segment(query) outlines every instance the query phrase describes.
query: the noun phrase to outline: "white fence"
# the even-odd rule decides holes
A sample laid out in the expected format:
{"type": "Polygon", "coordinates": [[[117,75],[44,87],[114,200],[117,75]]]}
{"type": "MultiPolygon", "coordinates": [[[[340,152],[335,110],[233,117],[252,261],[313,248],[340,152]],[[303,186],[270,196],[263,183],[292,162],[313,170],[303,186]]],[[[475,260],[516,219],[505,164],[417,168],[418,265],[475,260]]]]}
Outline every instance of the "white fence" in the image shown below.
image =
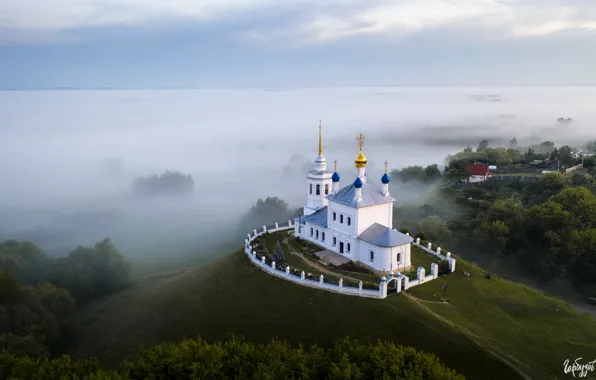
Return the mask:
{"type": "MultiPolygon", "coordinates": [[[[260,267],[266,272],[277,277],[293,282],[300,285],[342,294],[371,298],[382,299],[387,297],[388,287],[393,281],[397,292],[404,290],[435,279],[438,277],[438,265],[435,263],[431,264],[431,274],[425,276],[425,270],[422,266],[417,269],[417,279],[411,280],[403,274],[390,272],[389,277],[382,276],[378,290],[363,289],[363,282],[359,281],[359,287],[343,286],[343,279],[339,279],[339,284],[332,284],[324,282],[324,276],[321,274],[318,280],[307,279],[304,271],[298,276],[291,273],[288,265],[285,271],[276,268],[276,262],[267,265],[265,255],[259,258],[253,250],[252,242],[258,237],[268,232],[272,233],[278,231],[289,230],[295,227],[291,220],[286,224],[281,226],[277,223],[273,226],[268,227],[264,226],[259,230],[253,230],[253,234],[247,234],[247,239],[245,239],[245,252],[252,262],[256,265],[260,267]]],[[[444,259],[449,260],[451,273],[455,270],[455,259],[451,258],[449,253],[445,256],[441,255],[439,247],[437,252],[433,251],[430,242],[428,248],[421,246],[419,238],[413,244],[421,248],[429,253],[444,259]]]]}
{"type": "Polygon", "coordinates": [[[417,238],[413,244],[418,247],[430,254],[436,256],[441,259],[449,261],[449,268],[450,272],[454,272],[456,264],[456,259],[451,256],[451,252],[447,252],[444,256],[441,252],[441,247],[437,247],[435,252],[432,248],[432,243],[428,242],[427,246],[423,246],[420,242],[420,238],[417,238]]]}
{"type": "Polygon", "coordinates": [[[343,286],[343,281],[341,278],[338,285],[328,283],[324,282],[324,277],[322,274],[317,281],[306,278],[305,272],[302,271],[300,277],[292,274],[288,265],[285,271],[276,269],[274,261],[271,265],[267,264],[264,256],[257,259],[256,252],[252,251],[251,241],[267,232],[273,232],[287,230],[294,228],[292,221],[288,221],[288,224],[280,226],[277,222],[274,227],[268,229],[265,225],[261,231],[253,230],[253,234],[248,234],[248,239],[245,239],[245,252],[254,264],[261,267],[265,271],[277,277],[282,278],[301,285],[305,286],[329,291],[344,294],[370,298],[384,298],[382,289],[384,282],[382,280],[379,286],[379,290],[363,289],[363,284],[361,280],[358,288],[347,286],[343,286]]]}

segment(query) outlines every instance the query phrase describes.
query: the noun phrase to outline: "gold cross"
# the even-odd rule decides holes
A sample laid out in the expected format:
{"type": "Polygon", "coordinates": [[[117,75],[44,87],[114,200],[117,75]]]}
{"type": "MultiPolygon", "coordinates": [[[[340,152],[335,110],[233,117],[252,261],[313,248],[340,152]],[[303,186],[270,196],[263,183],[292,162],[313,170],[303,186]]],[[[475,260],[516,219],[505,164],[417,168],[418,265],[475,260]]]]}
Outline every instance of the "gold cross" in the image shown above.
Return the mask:
{"type": "Polygon", "coordinates": [[[335,160],[333,161],[334,165],[334,171],[338,170],[337,169],[337,162],[339,161],[335,160]]]}
{"type": "Polygon", "coordinates": [[[388,161],[386,161],[384,162],[385,168],[385,173],[387,173],[388,161]]]}
{"type": "Polygon", "coordinates": [[[357,137],[358,144],[360,149],[362,150],[364,139],[364,137],[362,133],[361,132],[359,137],[357,137]]]}

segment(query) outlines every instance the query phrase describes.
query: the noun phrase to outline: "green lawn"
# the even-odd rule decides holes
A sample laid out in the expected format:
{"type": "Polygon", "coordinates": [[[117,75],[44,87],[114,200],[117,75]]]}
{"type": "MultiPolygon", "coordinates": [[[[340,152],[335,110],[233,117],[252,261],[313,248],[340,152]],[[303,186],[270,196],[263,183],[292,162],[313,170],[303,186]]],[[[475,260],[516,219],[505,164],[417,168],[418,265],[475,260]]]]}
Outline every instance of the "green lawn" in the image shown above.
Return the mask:
{"type": "Polygon", "coordinates": [[[332,341],[347,335],[365,341],[387,340],[434,353],[449,366],[471,379],[522,379],[520,372],[533,379],[564,379],[563,364],[565,359],[596,358],[596,318],[576,312],[560,301],[521,285],[493,277],[490,281],[482,275],[483,270],[458,258],[457,272],[381,300],[367,299],[306,288],[269,275],[251,263],[243,252],[238,251],[201,266],[156,268],[142,271],[134,286],[126,290],[93,302],[83,307],[77,318],[81,327],[78,347],[72,347],[71,354],[77,357],[97,356],[104,364],[113,365],[132,356],[141,345],[150,346],[164,340],[175,340],[200,335],[210,341],[226,338],[230,333],[242,334],[254,341],[266,342],[275,337],[295,343],[329,345],[332,341]],[[444,281],[449,285],[447,292],[449,303],[438,302],[444,281]],[[463,277],[463,271],[471,272],[471,277],[463,277]]]}
{"type": "Polygon", "coordinates": [[[132,356],[141,345],[148,347],[164,340],[176,341],[188,337],[201,336],[210,341],[224,339],[231,333],[241,334],[256,342],[268,342],[275,337],[297,344],[330,346],[334,340],[349,336],[365,342],[375,342],[380,339],[414,347],[435,354],[449,366],[472,379],[492,379],[497,372],[509,380],[519,378],[513,370],[493,355],[484,350],[458,330],[445,325],[403,295],[394,295],[385,300],[368,299],[331,293],[300,286],[267,274],[251,263],[243,252],[235,252],[202,267],[180,268],[179,272],[157,273],[152,278],[147,275],[133,287],[85,306],[78,317],[82,325],[78,347],[73,347],[70,353],[76,357],[96,356],[106,365],[114,365],[132,356]]]}
{"type": "Polygon", "coordinates": [[[457,271],[428,284],[411,289],[407,292],[425,301],[438,301],[441,296],[441,287],[445,281],[448,285],[447,296],[449,303],[423,303],[429,309],[473,334],[475,340],[488,349],[496,351],[518,365],[527,374],[536,379],[563,378],[563,361],[569,357],[572,361],[579,357],[596,359],[596,318],[574,311],[564,303],[527,287],[492,276],[490,280],[483,277],[483,270],[458,258],[457,271]],[[471,273],[470,277],[462,276],[463,271],[471,273]]]}
{"type": "Polygon", "coordinates": [[[432,263],[439,263],[440,259],[435,256],[430,254],[424,250],[416,246],[412,245],[411,250],[411,260],[412,266],[411,270],[406,273],[410,276],[413,274],[415,277],[418,267],[422,266],[425,270],[427,274],[430,274],[430,267],[432,263]]]}

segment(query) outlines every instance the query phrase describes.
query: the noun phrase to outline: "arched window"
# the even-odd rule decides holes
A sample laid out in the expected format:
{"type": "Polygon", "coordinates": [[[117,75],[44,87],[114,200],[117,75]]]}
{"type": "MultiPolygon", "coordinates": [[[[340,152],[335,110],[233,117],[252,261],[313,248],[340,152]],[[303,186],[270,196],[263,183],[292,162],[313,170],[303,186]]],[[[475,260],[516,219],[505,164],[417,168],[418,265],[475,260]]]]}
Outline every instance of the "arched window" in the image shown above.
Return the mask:
{"type": "Polygon", "coordinates": [[[328,195],[329,193],[329,184],[325,184],[325,195],[328,195]]]}
{"type": "Polygon", "coordinates": [[[309,194],[313,195],[312,194],[312,184],[309,184],[309,194]]]}
{"type": "Polygon", "coordinates": [[[320,195],[320,186],[318,183],[316,186],[316,195],[320,195]]]}
{"type": "Polygon", "coordinates": [[[401,253],[397,253],[397,262],[399,263],[401,260],[401,253]]]}

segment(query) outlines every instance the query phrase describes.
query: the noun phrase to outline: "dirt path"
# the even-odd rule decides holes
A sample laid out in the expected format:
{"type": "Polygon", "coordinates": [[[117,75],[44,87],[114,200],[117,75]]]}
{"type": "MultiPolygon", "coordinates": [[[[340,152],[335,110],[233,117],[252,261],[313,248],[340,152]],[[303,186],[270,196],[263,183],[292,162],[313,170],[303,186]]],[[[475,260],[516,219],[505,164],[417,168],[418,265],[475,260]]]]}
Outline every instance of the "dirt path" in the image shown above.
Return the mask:
{"type": "Polygon", "coordinates": [[[471,331],[461,326],[456,324],[431,310],[423,303],[443,303],[445,302],[425,301],[421,300],[405,292],[402,292],[405,296],[429,313],[438,319],[452,327],[462,332],[478,345],[484,348],[496,357],[501,360],[515,370],[520,376],[526,380],[530,380],[533,379],[520,369],[520,366],[525,366],[522,362],[510,355],[505,356],[499,353],[495,352],[495,350],[490,348],[483,342],[471,331]],[[513,365],[512,361],[517,363],[513,365]]]}
{"type": "Polygon", "coordinates": [[[358,283],[358,282],[362,280],[342,274],[338,274],[326,268],[322,265],[311,261],[306,258],[303,254],[294,250],[288,243],[288,238],[286,237],[283,241],[289,248],[290,254],[298,257],[307,264],[317,270],[330,275],[341,278],[345,280],[346,279],[354,281],[358,283]]]}

